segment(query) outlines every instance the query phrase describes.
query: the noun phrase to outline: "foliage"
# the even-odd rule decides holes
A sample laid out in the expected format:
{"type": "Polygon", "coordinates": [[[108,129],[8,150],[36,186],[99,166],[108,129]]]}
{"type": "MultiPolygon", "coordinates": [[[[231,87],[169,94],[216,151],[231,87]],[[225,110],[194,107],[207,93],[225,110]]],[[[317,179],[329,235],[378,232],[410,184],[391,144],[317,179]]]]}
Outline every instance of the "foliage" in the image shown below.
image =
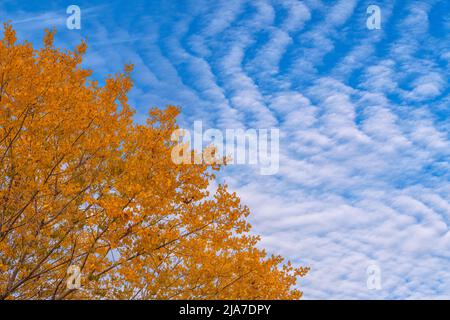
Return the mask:
{"type": "Polygon", "coordinates": [[[133,66],[126,66],[124,72],[107,78],[103,87],[90,79],[91,73],[80,66],[86,46],[83,42],[73,51],[57,50],[53,44],[54,32],[47,31],[42,49],[37,50],[29,43],[17,43],[14,29],[6,24],[0,45],[0,298],[7,299],[298,299],[302,293],[294,287],[297,277],[305,275],[309,268],[293,268],[290,263],[282,265],[282,257],[266,255],[265,251],[256,247],[259,238],[249,233],[250,226],[246,219],[249,211],[235,194],[228,191],[226,185],[221,185],[210,195],[211,183],[218,165],[176,165],[171,160],[171,149],[177,142],[170,141],[171,134],[176,128],[177,108],[151,109],[146,125],[138,125],[132,121],[133,112],[127,101],[127,93],[132,87],[130,75],[133,66]],[[82,275],[82,286],[80,290],[66,288],[67,271],[70,265],[79,265],[82,275]]]}

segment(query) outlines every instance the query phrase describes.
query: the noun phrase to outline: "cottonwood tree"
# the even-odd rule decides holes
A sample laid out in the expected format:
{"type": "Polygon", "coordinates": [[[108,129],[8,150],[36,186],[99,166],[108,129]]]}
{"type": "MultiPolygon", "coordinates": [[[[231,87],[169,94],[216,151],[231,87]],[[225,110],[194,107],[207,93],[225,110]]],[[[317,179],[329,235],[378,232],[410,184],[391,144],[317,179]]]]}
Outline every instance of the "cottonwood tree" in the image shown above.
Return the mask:
{"type": "Polygon", "coordinates": [[[47,31],[42,49],[34,49],[31,43],[18,43],[13,28],[6,24],[0,45],[0,298],[5,299],[297,299],[302,295],[295,285],[298,276],[304,276],[309,268],[295,268],[278,256],[268,256],[265,251],[256,247],[259,238],[249,233],[250,226],[246,219],[249,212],[235,193],[228,192],[225,184],[210,193],[210,184],[215,179],[214,172],[220,168],[218,164],[178,165],[171,160],[171,150],[178,142],[170,141],[171,133],[178,128],[176,124],[177,108],[151,109],[145,125],[136,124],[132,119],[133,112],[127,101],[127,93],[133,85],[130,79],[131,66],[126,66],[123,72],[108,78],[103,86],[90,79],[91,71],[81,68],[82,57],[87,45],[82,43],[72,51],[56,49],[53,44],[54,31],[47,31]],[[72,265],[81,270],[81,288],[67,287],[68,271],[72,265]]]}

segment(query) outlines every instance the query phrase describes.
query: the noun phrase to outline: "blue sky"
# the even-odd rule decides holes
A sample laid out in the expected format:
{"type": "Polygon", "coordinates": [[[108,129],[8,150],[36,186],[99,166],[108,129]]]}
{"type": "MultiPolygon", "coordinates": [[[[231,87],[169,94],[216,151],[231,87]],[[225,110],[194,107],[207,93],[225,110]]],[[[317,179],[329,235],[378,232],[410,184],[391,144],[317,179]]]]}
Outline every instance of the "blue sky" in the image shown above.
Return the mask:
{"type": "Polygon", "coordinates": [[[133,78],[136,84],[129,97],[137,110],[136,121],[143,121],[149,107],[171,104],[182,106],[181,125],[190,128],[195,120],[201,120],[209,128],[280,128],[280,169],[276,175],[262,176],[253,166],[229,166],[219,176],[251,207],[253,231],[262,235],[262,246],[301,265],[310,265],[311,274],[300,282],[305,298],[399,299],[410,298],[450,298],[450,121],[449,69],[450,57],[450,3],[446,1],[299,1],[295,0],[213,1],[2,1],[0,5],[0,21],[11,20],[20,37],[40,46],[44,27],[57,27],[56,45],[71,48],[82,39],[87,39],[89,48],[83,65],[93,69],[99,80],[122,69],[124,63],[135,63],[133,78]],[[81,9],[81,30],[67,30],[66,25],[66,7],[76,3],[81,9]],[[367,8],[372,3],[381,8],[381,30],[369,30],[366,26],[367,8]],[[380,266],[382,290],[368,290],[366,268],[373,264],[380,266]]]}

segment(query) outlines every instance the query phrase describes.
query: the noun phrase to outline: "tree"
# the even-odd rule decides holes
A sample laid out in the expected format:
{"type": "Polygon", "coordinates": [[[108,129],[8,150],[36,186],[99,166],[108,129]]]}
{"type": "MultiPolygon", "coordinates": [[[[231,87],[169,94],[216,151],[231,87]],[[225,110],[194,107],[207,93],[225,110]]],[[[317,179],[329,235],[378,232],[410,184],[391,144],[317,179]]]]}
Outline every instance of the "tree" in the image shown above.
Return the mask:
{"type": "Polygon", "coordinates": [[[209,187],[220,164],[182,165],[171,162],[171,149],[180,142],[170,141],[171,133],[178,128],[176,124],[177,108],[169,106],[165,110],[151,109],[145,126],[132,121],[133,112],[127,101],[127,93],[133,85],[129,76],[133,66],[125,66],[124,72],[108,78],[103,86],[90,80],[91,72],[80,67],[87,44],[82,43],[72,51],[56,49],[53,44],[54,31],[47,31],[42,49],[37,50],[29,43],[18,43],[13,28],[6,24],[0,46],[0,298],[9,299],[298,299],[302,293],[294,287],[297,277],[305,275],[309,268],[295,268],[278,256],[267,256],[266,252],[256,247],[259,237],[249,234],[250,226],[246,219],[249,211],[235,194],[228,191],[226,185],[220,185],[212,194],[209,187]],[[81,288],[77,289],[66,285],[69,266],[78,266],[82,275],[81,288]]]}

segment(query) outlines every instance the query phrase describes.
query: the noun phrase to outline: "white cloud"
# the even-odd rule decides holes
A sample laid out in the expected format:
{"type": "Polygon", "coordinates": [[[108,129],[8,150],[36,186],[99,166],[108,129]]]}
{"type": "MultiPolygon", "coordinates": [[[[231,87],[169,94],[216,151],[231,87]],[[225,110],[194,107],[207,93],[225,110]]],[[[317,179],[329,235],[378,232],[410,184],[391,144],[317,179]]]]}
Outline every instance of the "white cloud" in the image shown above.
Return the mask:
{"type": "MultiPolygon", "coordinates": [[[[442,114],[448,117],[448,47],[429,36],[431,3],[411,2],[397,14],[390,3],[380,4],[382,11],[382,30],[377,35],[365,29],[365,4],[354,1],[339,1],[330,5],[321,1],[219,1],[211,7],[192,2],[193,12],[184,12],[163,26],[155,17],[147,17],[147,28],[134,34],[119,26],[92,25],[93,50],[89,51],[85,64],[105,74],[117,71],[116,66],[132,61],[136,63],[133,99],[141,108],[169,103],[184,106],[182,124],[193,125],[191,120],[205,119],[209,125],[221,128],[251,127],[255,128],[280,127],[280,172],[274,176],[260,176],[257,168],[246,166],[228,166],[218,178],[226,181],[251,208],[250,218],[255,232],[262,235],[262,246],[295,262],[312,267],[311,274],[300,282],[306,298],[450,298],[450,274],[447,270],[450,248],[449,124],[442,114]],[[376,263],[382,270],[382,291],[369,291],[366,286],[366,268],[376,263]],[[335,50],[340,52],[335,59],[329,59],[335,50]]],[[[23,14],[22,19],[30,18],[30,14],[23,14]]]]}

